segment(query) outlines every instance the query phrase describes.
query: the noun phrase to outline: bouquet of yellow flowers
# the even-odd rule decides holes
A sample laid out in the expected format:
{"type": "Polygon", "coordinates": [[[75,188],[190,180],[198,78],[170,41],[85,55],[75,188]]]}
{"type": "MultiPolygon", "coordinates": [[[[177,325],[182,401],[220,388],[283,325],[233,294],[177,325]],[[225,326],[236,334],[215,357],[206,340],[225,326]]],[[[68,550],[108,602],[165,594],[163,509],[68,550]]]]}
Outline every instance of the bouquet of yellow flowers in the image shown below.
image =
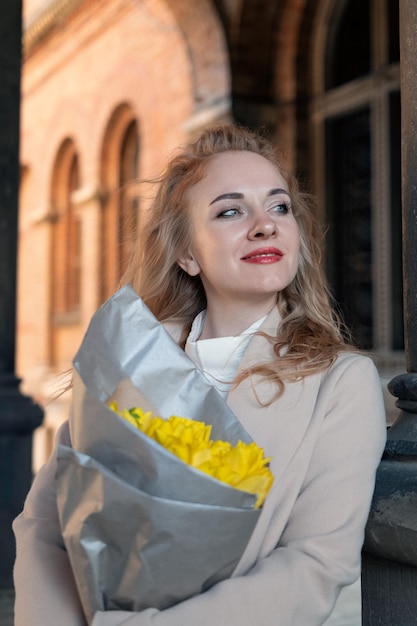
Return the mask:
{"type": "Polygon", "coordinates": [[[103,305],[94,316],[74,361],[73,402],[70,424],[72,447],[59,446],[57,457],[57,503],[63,537],[87,621],[91,623],[96,611],[114,610],[140,611],[150,607],[164,609],[203,591],[232,575],[245,549],[261,512],[261,507],[273,479],[262,451],[252,440],[218,393],[180,348],[130,287],[125,287],[103,305]]]}
{"type": "Polygon", "coordinates": [[[254,442],[246,443],[239,441],[234,447],[228,442],[210,439],[211,431],[211,426],[200,421],[192,420],[177,416],[170,416],[166,421],[158,416],[153,416],[151,411],[145,412],[139,407],[129,409],[119,410],[116,402],[111,402],[110,408],[187,464],[233,487],[257,496],[255,508],[261,507],[273,482],[273,477],[268,465],[271,458],[265,458],[262,450],[254,442]]]}

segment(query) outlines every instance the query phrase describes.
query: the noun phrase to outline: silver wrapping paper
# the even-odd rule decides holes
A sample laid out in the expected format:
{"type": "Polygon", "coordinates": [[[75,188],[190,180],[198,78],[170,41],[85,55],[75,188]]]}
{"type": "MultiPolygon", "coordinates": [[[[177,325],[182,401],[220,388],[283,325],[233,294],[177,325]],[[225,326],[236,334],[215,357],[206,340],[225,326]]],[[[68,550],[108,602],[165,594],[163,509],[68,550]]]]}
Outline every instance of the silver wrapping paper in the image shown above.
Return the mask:
{"type": "Polygon", "coordinates": [[[61,445],[59,452],[58,467],[60,478],[59,504],[63,523],[63,534],[88,622],[92,621],[95,611],[116,609],[139,611],[149,607],[163,609],[204,590],[232,574],[252,532],[259,514],[254,510],[192,503],[156,497],[130,486],[89,456],[61,445]]]}
{"type": "Polygon", "coordinates": [[[212,438],[226,440],[234,444],[239,440],[249,442],[250,438],[222,398],[146,307],[131,287],[124,287],[102,306],[92,319],[74,363],[73,413],[70,424],[73,448],[58,446],[57,499],[62,532],[87,620],[91,622],[95,612],[116,609],[139,611],[149,607],[163,609],[207,589],[215,583],[231,575],[241,557],[261,512],[253,509],[256,497],[223,484],[185,464],[108,408],[107,399],[116,392],[125,406],[140,406],[166,418],[174,414],[212,424],[212,438]]]}
{"type": "MultiPolygon", "coordinates": [[[[125,286],[106,302],[94,315],[80,348],[74,359],[74,367],[79,373],[83,383],[99,400],[106,401],[122,383],[129,380],[137,392],[137,400],[143,400],[144,408],[152,408],[162,417],[168,417],[173,414],[212,423],[212,439],[227,439],[233,444],[240,440],[250,442],[250,437],[216,390],[148,309],[131,287],[125,286]]],[[[81,388],[77,394],[83,394],[81,388]]]]}

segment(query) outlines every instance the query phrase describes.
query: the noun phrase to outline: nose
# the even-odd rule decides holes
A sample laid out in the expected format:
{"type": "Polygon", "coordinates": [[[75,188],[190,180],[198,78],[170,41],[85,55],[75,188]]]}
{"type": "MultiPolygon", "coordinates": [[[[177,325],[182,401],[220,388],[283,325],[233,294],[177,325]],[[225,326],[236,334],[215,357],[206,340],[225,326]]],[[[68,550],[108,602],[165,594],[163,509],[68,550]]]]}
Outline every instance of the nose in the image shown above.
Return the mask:
{"type": "Polygon", "coordinates": [[[258,215],[253,225],[248,234],[248,239],[266,239],[275,236],[277,233],[277,225],[275,221],[270,218],[268,214],[264,213],[262,215],[258,215]]]}

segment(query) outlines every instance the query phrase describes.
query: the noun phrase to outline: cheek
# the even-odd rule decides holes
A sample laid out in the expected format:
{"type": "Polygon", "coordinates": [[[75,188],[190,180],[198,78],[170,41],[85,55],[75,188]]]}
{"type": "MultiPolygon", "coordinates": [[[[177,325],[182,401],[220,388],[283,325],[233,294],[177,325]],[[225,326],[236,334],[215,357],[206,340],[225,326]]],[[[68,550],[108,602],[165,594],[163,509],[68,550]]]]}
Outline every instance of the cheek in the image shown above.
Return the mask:
{"type": "Polygon", "coordinates": [[[228,249],[234,243],[234,233],[212,228],[205,227],[200,229],[198,233],[196,233],[193,239],[192,247],[195,252],[195,254],[201,257],[209,257],[216,256],[228,249]]]}

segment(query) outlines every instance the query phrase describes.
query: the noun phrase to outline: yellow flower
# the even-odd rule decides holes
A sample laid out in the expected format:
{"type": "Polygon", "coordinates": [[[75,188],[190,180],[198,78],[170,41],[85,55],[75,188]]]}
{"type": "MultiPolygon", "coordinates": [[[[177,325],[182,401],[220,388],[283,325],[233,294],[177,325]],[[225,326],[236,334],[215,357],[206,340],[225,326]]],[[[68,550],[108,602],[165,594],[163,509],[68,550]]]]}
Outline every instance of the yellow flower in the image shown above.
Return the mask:
{"type": "Polygon", "coordinates": [[[271,458],[264,458],[263,450],[253,442],[247,444],[240,441],[234,446],[227,442],[218,440],[214,441],[210,439],[211,426],[199,421],[177,416],[172,416],[165,420],[137,407],[130,409],[119,410],[116,403],[112,401],[110,408],[187,464],[233,487],[257,495],[256,508],[261,507],[273,482],[273,476],[268,465],[271,458]]]}

